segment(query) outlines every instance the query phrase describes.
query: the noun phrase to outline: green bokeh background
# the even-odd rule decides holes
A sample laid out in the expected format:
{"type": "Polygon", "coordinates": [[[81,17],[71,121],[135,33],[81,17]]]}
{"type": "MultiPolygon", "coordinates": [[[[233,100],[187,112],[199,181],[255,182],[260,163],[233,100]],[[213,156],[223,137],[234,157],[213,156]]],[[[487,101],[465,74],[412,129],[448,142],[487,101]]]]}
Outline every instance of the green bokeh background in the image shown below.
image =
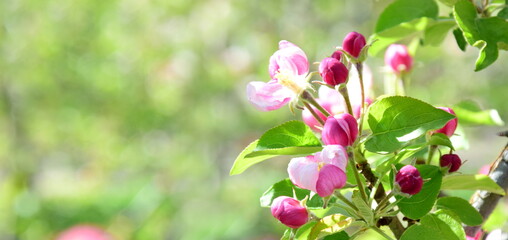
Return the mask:
{"type": "MultiPolygon", "coordinates": [[[[247,102],[244,89],[248,81],[268,81],[267,65],[269,57],[277,48],[278,40],[285,39],[300,45],[311,61],[318,61],[330,54],[348,32],[355,31],[370,35],[379,13],[390,1],[359,0],[355,1],[305,0],[300,1],[194,0],[115,0],[37,1],[8,0],[0,2],[0,137],[0,239],[52,239],[62,230],[79,223],[90,223],[103,227],[117,239],[278,239],[285,228],[270,216],[270,211],[259,207],[259,195],[273,183],[286,177],[287,157],[257,165],[239,176],[228,176],[230,167],[240,150],[267,129],[286,120],[300,118],[285,108],[271,112],[260,112],[247,102]]],[[[460,52],[450,33],[442,47],[419,47],[409,95],[434,104],[453,104],[466,99],[474,99],[486,108],[497,108],[504,119],[508,117],[506,102],[507,54],[501,52],[499,60],[485,71],[473,73],[477,49],[469,48],[466,53],[460,52]]],[[[471,148],[463,153],[469,161],[465,172],[476,172],[479,167],[495,159],[504,142],[493,135],[500,127],[466,128],[471,148]]],[[[367,60],[374,74],[374,83],[379,94],[382,88],[382,57],[367,60]]]]}

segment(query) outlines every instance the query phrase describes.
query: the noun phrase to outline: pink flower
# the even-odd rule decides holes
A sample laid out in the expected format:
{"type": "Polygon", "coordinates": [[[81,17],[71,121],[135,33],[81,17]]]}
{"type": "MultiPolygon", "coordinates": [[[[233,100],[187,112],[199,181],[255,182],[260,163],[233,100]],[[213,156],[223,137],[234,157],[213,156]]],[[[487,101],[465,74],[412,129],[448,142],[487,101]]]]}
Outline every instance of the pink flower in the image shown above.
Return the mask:
{"type": "Polygon", "coordinates": [[[294,158],[291,161],[288,166],[288,171],[290,179],[296,186],[316,192],[319,196],[324,197],[333,194],[334,190],[342,188],[345,184],[347,178],[345,172],[348,159],[346,151],[344,147],[337,145],[327,145],[322,151],[306,157],[294,158]]]}
{"type": "Polygon", "coordinates": [[[343,45],[342,46],[343,50],[350,54],[352,56],[356,58],[358,58],[360,54],[361,51],[366,44],[366,42],[365,38],[362,34],[355,32],[349,32],[351,33],[347,34],[343,41],[343,45]]]}
{"type": "MultiPolygon", "coordinates": [[[[454,118],[446,123],[444,127],[435,131],[435,133],[442,133],[450,137],[453,135],[457,127],[458,123],[458,119],[456,118],[454,118]]],[[[437,108],[445,111],[451,114],[455,115],[454,111],[450,108],[444,107],[437,107],[437,108]]]]}
{"type": "Polygon", "coordinates": [[[351,146],[355,141],[358,135],[358,125],[355,118],[351,114],[343,113],[345,114],[340,114],[333,117],[330,116],[326,121],[322,133],[322,139],[325,145],[332,145],[351,146]]]}
{"type": "Polygon", "coordinates": [[[299,201],[295,199],[285,196],[280,196],[273,200],[271,207],[271,211],[272,215],[282,223],[287,226],[293,228],[298,228],[303,225],[307,222],[309,218],[307,209],[301,205],[299,201]]]}
{"type": "Polygon", "coordinates": [[[449,167],[449,173],[454,172],[458,170],[462,164],[462,162],[459,156],[455,154],[445,154],[441,156],[440,161],[440,166],[443,167],[449,167]]]}
{"type": "Polygon", "coordinates": [[[324,81],[328,84],[332,86],[335,86],[340,84],[345,83],[348,77],[348,72],[349,72],[345,65],[335,58],[329,57],[324,59],[323,59],[319,67],[319,72],[324,81]]]}
{"type": "MultiPolygon", "coordinates": [[[[357,119],[359,118],[361,113],[361,109],[362,105],[360,104],[356,105],[354,105],[352,106],[353,110],[354,117],[357,119]]],[[[373,102],[371,98],[367,97],[365,100],[365,108],[366,108],[373,102]]]]}
{"type": "Polygon", "coordinates": [[[411,71],[413,64],[413,58],[409,55],[407,47],[405,45],[393,44],[387,48],[385,55],[385,63],[394,73],[399,74],[411,71]]]}
{"type": "Polygon", "coordinates": [[[488,175],[489,175],[491,166],[489,165],[485,165],[481,167],[479,171],[479,174],[488,175]]]}
{"type": "Polygon", "coordinates": [[[72,227],[59,234],[56,239],[59,240],[112,240],[112,237],[102,229],[98,227],[91,225],[76,225],[72,227]]]}
{"type": "Polygon", "coordinates": [[[399,185],[401,193],[411,194],[409,195],[414,195],[420,192],[423,186],[423,180],[420,175],[419,171],[413,166],[409,165],[405,165],[407,166],[402,167],[396,175],[395,182],[399,185]]]}
{"type": "Polygon", "coordinates": [[[297,45],[284,40],[279,42],[279,49],[271,56],[269,64],[269,72],[272,80],[268,82],[262,82],[256,81],[250,82],[247,86],[247,93],[249,101],[260,110],[265,111],[271,111],[279,108],[291,101],[296,99],[309,85],[306,80],[309,69],[309,64],[305,53],[297,45]]]}

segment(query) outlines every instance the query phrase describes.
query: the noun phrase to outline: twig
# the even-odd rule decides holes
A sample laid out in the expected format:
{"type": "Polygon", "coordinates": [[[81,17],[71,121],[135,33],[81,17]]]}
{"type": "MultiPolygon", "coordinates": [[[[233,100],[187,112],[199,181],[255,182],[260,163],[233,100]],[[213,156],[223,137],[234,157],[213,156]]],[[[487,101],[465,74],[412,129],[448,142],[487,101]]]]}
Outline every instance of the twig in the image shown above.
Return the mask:
{"type": "MultiPolygon", "coordinates": [[[[498,201],[501,199],[501,195],[485,191],[476,191],[472,197],[470,201],[473,207],[479,211],[485,222],[488,218],[494,209],[497,205],[498,201]]],[[[492,179],[502,188],[506,191],[508,188],[508,143],[504,148],[499,156],[493,164],[492,164],[489,176],[492,179]]],[[[482,225],[476,226],[465,226],[464,229],[468,236],[474,236],[481,229],[482,225]]],[[[507,130],[501,134],[497,135],[503,136],[507,136],[507,130]]]]}

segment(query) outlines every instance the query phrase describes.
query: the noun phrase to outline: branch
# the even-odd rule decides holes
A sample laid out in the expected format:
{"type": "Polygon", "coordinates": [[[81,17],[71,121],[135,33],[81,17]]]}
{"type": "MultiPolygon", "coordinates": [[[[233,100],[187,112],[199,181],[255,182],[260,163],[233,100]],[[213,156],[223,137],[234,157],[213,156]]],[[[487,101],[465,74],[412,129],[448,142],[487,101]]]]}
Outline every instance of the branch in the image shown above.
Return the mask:
{"type": "MultiPolygon", "coordinates": [[[[388,225],[397,239],[401,239],[400,238],[405,230],[405,229],[402,224],[396,216],[392,217],[385,217],[386,221],[387,219],[389,223],[388,225]]],[[[372,186],[377,180],[377,178],[373,173],[371,169],[369,163],[366,162],[358,164],[359,169],[360,168],[361,172],[367,180],[371,183],[369,187],[370,188],[372,188],[372,186]]],[[[374,199],[379,203],[386,197],[386,193],[382,184],[379,184],[379,186],[374,196],[374,199]]],[[[382,218],[381,220],[385,221],[382,218]]]]}
{"type": "MultiPolygon", "coordinates": [[[[502,197],[501,195],[484,191],[476,191],[472,197],[470,202],[475,209],[479,211],[485,222],[488,218],[496,206],[498,202],[502,197]]],[[[506,191],[508,188],[508,143],[504,148],[499,156],[496,160],[491,166],[489,177],[492,179],[501,187],[506,191]]],[[[477,232],[481,229],[482,225],[476,226],[465,226],[464,229],[468,236],[475,236],[477,232]]],[[[508,136],[508,131],[498,134],[501,136],[508,136]]]]}

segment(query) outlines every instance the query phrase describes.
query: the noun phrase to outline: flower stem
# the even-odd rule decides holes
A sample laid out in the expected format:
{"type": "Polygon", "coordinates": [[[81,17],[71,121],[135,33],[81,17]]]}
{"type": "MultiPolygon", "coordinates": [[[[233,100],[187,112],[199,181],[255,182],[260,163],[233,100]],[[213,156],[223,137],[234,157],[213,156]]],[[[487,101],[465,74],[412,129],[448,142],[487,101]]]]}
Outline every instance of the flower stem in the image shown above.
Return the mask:
{"type": "Polygon", "coordinates": [[[306,101],[303,101],[304,106],[308,109],[315,119],[324,126],[324,122],[325,123],[321,117],[319,117],[319,116],[306,101]]]}
{"type": "Polygon", "coordinates": [[[342,87],[344,88],[339,89],[339,91],[343,97],[346,103],[348,111],[349,114],[354,115],[353,112],[349,96],[347,88],[347,86],[342,87]]]}
{"type": "Polygon", "coordinates": [[[391,192],[383,199],[382,200],[378,205],[375,210],[376,212],[382,209],[383,209],[383,207],[388,201],[389,203],[389,199],[394,195],[393,192],[393,191],[391,192]]]}
{"type": "Polygon", "coordinates": [[[343,196],[338,190],[334,192],[334,195],[343,202],[345,203],[352,208],[357,211],[358,211],[358,208],[349,200],[344,196],[343,196]]]}
{"type": "Polygon", "coordinates": [[[356,70],[357,68],[360,83],[361,91],[361,107],[360,112],[359,129],[359,133],[361,136],[363,126],[363,122],[365,110],[365,92],[363,80],[363,65],[361,62],[357,62],[359,63],[356,63],[356,70]]]}
{"type": "Polygon", "coordinates": [[[385,238],[389,240],[393,240],[392,238],[385,233],[380,229],[377,227],[374,226],[370,228],[374,230],[385,238]]]}
{"type": "Polygon", "coordinates": [[[356,166],[353,153],[349,152],[348,154],[350,159],[348,161],[351,167],[353,172],[360,192],[363,199],[366,203],[368,203],[367,199],[368,199],[367,195],[365,191],[363,182],[361,180],[357,169],[356,166]]]}
{"type": "Polygon", "coordinates": [[[320,105],[308,91],[304,91],[301,95],[302,99],[305,101],[306,101],[311,104],[318,109],[321,113],[327,117],[331,115],[329,112],[320,105]]]}
{"type": "Polygon", "coordinates": [[[429,152],[426,164],[430,165],[431,164],[432,158],[437,148],[437,146],[435,145],[430,145],[429,148],[429,152]]]}

